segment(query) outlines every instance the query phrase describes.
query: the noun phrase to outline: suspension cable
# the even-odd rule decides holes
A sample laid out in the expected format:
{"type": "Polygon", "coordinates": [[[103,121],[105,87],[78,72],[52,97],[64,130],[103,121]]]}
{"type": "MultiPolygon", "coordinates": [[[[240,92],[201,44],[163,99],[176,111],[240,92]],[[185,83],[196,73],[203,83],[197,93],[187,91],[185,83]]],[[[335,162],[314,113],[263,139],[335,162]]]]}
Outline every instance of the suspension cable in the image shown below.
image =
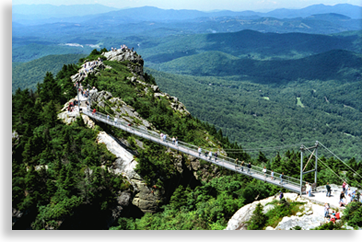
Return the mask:
{"type": "Polygon", "coordinates": [[[332,154],[339,160],[342,162],[354,172],[354,174],[356,174],[360,177],[362,178],[362,176],[355,171],[347,164],[336,155],[321,143],[319,141],[319,145],[320,144],[332,154]]]}
{"type": "MultiPolygon", "coordinates": [[[[320,159],[315,155],[313,156],[316,156],[317,160],[320,160],[318,161],[322,162],[322,164],[334,173],[337,177],[343,181],[344,181],[346,180],[342,178],[337,174],[327,165],[320,159]]],[[[312,153],[309,149],[305,149],[309,152],[312,153]]]]}

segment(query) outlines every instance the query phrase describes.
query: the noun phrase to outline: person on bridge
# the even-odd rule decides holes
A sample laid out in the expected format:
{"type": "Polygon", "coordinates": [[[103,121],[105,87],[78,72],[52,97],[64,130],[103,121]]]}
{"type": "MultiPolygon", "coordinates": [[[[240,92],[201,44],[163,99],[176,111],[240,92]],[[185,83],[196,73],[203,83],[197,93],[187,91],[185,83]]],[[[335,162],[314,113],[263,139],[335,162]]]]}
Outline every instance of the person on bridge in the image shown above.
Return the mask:
{"type": "Polygon", "coordinates": [[[326,190],[327,188],[327,192],[326,196],[329,197],[331,196],[331,188],[328,182],[327,181],[326,190]]]}
{"type": "Polygon", "coordinates": [[[235,163],[235,169],[238,169],[239,163],[238,158],[236,158],[235,163]]]}
{"type": "Polygon", "coordinates": [[[200,148],[202,147],[198,147],[199,158],[201,155],[202,149],[200,148]]]}
{"type": "Polygon", "coordinates": [[[209,160],[211,160],[212,156],[212,151],[210,149],[209,156],[209,160]]]}
{"type": "Polygon", "coordinates": [[[280,176],[281,181],[280,184],[284,183],[283,182],[284,176],[284,171],[280,176]]]}
{"type": "Polygon", "coordinates": [[[167,135],[165,133],[163,137],[164,142],[167,142],[167,135]]]}
{"type": "Polygon", "coordinates": [[[205,149],[205,157],[207,160],[208,153],[207,149],[206,151],[205,149]]]}
{"type": "Polygon", "coordinates": [[[214,154],[215,156],[215,162],[217,162],[217,157],[218,155],[216,150],[214,154]]]}
{"type": "Polygon", "coordinates": [[[163,133],[161,131],[160,138],[162,142],[163,139],[163,133]]]}
{"type": "Polygon", "coordinates": [[[117,117],[114,118],[114,122],[117,126],[117,117]]]}
{"type": "Polygon", "coordinates": [[[271,174],[271,180],[274,180],[274,171],[272,169],[271,174]]]}
{"type": "Polygon", "coordinates": [[[265,166],[264,166],[263,170],[262,170],[264,174],[265,178],[267,178],[267,170],[265,166]]]}
{"type": "Polygon", "coordinates": [[[247,173],[250,173],[251,166],[251,162],[249,162],[249,164],[247,166],[248,170],[247,173]]]}
{"type": "Polygon", "coordinates": [[[244,169],[243,171],[244,166],[244,161],[242,161],[240,165],[240,168],[243,173],[244,169]]]}
{"type": "Polygon", "coordinates": [[[175,145],[175,137],[173,135],[172,140],[172,144],[175,145]]]}
{"type": "Polygon", "coordinates": [[[110,117],[108,113],[107,116],[107,121],[109,122],[110,117]]]}
{"type": "Polygon", "coordinates": [[[176,137],[175,140],[175,145],[178,146],[178,137],[176,137]]]}
{"type": "Polygon", "coordinates": [[[92,115],[96,114],[96,109],[93,109],[92,114],[92,115]]]}

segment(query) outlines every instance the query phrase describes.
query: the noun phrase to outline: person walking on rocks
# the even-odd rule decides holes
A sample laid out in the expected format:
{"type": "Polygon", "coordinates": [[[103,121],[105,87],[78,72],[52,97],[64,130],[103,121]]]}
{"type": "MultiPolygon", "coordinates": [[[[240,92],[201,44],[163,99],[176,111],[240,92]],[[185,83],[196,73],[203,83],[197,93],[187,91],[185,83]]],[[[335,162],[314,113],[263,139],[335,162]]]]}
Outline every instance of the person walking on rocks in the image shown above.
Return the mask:
{"type": "Polygon", "coordinates": [[[308,182],[306,182],[306,191],[309,197],[311,197],[311,193],[310,186],[308,182]]]}
{"type": "Polygon", "coordinates": [[[201,158],[201,154],[202,150],[201,147],[198,147],[199,158],[200,156],[201,158]]]}
{"type": "Polygon", "coordinates": [[[342,185],[343,192],[346,193],[346,182],[344,181],[342,185]]]}
{"type": "Polygon", "coordinates": [[[329,214],[329,210],[330,208],[328,203],[325,203],[324,208],[324,217],[327,218],[328,218],[329,214]]]}
{"type": "Polygon", "coordinates": [[[284,196],[283,192],[281,191],[280,190],[280,195],[279,196],[280,200],[282,200],[284,196]]]}
{"type": "Polygon", "coordinates": [[[346,205],[346,203],[344,201],[345,196],[343,191],[341,191],[340,198],[340,202],[339,200],[340,206],[341,207],[346,205]]]}
{"type": "Polygon", "coordinates": [[[326,190],[327,188],[327,192],[326,196],[329,197],[331,196],[331,188],[328,182],[327,181],[326,190]]]}

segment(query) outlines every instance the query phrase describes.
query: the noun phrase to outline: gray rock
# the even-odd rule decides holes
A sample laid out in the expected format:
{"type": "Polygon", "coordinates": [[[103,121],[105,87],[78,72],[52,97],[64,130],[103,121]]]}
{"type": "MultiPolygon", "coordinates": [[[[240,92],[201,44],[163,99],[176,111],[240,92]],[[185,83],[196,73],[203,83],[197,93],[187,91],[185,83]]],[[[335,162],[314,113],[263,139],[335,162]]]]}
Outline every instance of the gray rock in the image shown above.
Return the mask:
{"type": "Polygon", "coordinates": [[[154,85],[151,86],[151,87],[154,92],[156,93],[160,91],[158,86],[154,85]]]}
{"type": "Polygon", "coordinates": [[[129,205],[131,202],[132,195],[131,192],[127,191],[123,191],[125,192],[122,192],[120,196],[117,197],[117,201],[120,206],[124,206],[124,207],[129,205]]]}

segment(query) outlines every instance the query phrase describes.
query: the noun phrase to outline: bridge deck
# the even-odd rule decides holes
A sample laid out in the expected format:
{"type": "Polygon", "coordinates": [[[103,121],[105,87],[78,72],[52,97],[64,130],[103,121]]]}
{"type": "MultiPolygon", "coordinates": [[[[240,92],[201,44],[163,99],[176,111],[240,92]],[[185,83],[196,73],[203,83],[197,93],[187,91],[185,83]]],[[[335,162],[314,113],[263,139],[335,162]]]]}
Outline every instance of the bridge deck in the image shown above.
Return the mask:
{"type": "Polygon", "coordinates": [[[260,167],[252,166],[249,173],[247,172],[248,168],[244,167],[243,171],[232,162],[231,158],[220,156],[215,161],[215,157],[210,157],[203,154],[199,155],[197,151],[197,147],[180,141],[178,145],[176,145],[170,141],[164,141],[160,139],[159,135],[155,132],[150,131],[136,127],[132,126],[128,126],[128,123],[119,120],[116,124],[112,118],[108,119],[104,114],[99,113],[93,114],[88,110],[83,108],[83,113],[91,118],[115,127],[135,135],[141,137],[159,144],[203,160],[218,166],[231,170],[235,172],[255,178],[286,189],[294,192],[299,193],[300,191],[300,186],[298,183],[298,179],[285,176],[282,184],[280,178],[275,175],[274,179],[271,179],[270,175],[266,177],[265,176],[260,167]]]}

